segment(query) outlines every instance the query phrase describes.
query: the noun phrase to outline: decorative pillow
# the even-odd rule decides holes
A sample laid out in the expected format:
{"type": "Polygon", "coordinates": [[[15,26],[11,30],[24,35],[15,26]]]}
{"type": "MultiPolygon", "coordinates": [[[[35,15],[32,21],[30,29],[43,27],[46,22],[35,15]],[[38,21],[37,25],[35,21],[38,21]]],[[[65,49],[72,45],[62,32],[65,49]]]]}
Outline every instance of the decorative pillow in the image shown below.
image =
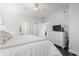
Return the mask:
{"type": "Polygon", "coordinates": [[[1,31],[0,32],[0,44],[4,44],[13,37],[9,32],[1,31]]]}

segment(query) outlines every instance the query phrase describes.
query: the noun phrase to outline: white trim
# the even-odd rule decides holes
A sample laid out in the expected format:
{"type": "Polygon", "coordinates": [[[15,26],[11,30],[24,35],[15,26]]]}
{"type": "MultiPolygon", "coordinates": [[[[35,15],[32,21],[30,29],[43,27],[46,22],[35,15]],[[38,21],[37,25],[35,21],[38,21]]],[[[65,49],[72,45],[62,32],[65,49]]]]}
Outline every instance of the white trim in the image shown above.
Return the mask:
{"type": "Polygon", "coordinates": [[[69,52],[73,53],[79,56],[79,52],[71,49],[69,49],[69,52]]]}

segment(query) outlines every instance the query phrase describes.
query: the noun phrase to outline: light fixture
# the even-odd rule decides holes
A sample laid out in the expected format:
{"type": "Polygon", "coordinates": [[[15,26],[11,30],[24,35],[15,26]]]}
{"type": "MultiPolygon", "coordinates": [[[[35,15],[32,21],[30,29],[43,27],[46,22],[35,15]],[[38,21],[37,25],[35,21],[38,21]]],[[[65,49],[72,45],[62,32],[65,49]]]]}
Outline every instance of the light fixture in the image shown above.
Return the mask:
{"type": "Polygon", "coordinates": [[[41,9],[41,5],[40,7],[39,3],[35,3],[34,6],[33,10],[36,11],[40,11],[41,9]]]}

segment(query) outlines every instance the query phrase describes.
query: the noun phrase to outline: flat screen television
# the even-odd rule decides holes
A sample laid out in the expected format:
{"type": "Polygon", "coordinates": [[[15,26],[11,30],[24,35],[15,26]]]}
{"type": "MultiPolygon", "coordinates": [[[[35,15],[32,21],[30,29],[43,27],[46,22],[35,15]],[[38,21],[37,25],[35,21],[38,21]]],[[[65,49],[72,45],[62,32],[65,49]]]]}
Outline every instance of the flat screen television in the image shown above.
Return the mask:
{"type": "Polygon", "coordinates": [[[53,31],[61,31],[61,25],[54,25],[53,27],[53,31]]]}

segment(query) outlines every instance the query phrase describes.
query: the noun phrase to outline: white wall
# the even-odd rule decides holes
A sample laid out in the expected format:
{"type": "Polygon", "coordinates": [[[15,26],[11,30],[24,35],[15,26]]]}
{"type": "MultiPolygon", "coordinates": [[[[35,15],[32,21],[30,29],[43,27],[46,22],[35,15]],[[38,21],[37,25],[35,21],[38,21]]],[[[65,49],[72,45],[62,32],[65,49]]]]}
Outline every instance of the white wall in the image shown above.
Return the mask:
{"type": "Polygon", "coordinates": [[[0,9],[0,26],[3,22],[2,21],[3,17],[2,19],[3,15],[3,13],[0,9]]]}
{"type": "Polygon", "coordinates": [[[71,52],[75,53],[79,55],[79,4],[69,4],[69,46],[70,52],[71,52]]]}
{"type": "Polygon", "coordinates": [[[32,28],[33,30],[33,25],[34,23],[43,22],[42,19],[43,18],[36,18],[31,16],[27,16],[22,14],[23,15],[19,14],[13,13],[15,14],[11,13],[4,13],[3,16],[3,21],[2,19],[4,25],[5,24],[6,25],[8,30],[10,30],[14,32],[15,30],[16,33],[14,34],[19,33],[19,28],[22,23],[22,22],[27,21],[25,22],[29,22],[30,29],[30,33],[34,33],[33,32],[32,28]]]}
{"type": "Polygon", "coordinates": [[[54,34],[53,36],[53,30],[52,32],[53,26],[54,25],[59,25],[59,24],[63,25],[64,24],[68,26],[68,8],[64,9],[63,9],[56,12],[47,18],[46,17],[46,21],[44,21],[49,23],[49,30],[48,35],[48,39],[53,40],[55,36],[54,34]]]}

